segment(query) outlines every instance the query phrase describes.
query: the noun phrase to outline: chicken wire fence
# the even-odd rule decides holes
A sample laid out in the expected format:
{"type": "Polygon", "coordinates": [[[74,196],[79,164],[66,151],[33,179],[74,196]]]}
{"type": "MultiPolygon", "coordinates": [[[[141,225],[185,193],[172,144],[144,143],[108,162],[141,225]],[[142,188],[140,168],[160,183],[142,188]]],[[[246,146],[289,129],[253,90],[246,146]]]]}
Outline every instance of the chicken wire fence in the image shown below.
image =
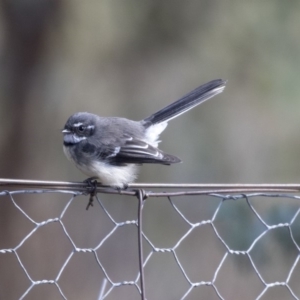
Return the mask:
{"type": "Polygon", "coordinates": [[[0,180],[1,189],[0,194],[0,299],[192,299],[300,299],[300,268],[299,264],[300,246],[300,198],[298,194],[300,185],[244,185],[190,184],[186,185],[166,184],[131,184],[127,190],[117,190],[99,186],[96,193],[90,195],[91,189],[84,183],[49,182],[16,180],[0,180]],[[86,206],[92,199],[94,205],[86,211],[86,206]]]}

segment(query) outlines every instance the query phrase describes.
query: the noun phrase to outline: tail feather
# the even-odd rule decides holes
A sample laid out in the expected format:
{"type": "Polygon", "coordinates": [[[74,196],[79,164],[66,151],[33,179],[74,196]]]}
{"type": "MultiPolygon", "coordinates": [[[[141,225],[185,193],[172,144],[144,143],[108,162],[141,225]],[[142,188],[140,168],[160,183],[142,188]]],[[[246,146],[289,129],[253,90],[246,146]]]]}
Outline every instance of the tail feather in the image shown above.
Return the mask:
{"type": "Polygon", "coordinates": [[[144,125],[146,128],[152,125],[157,124],[164,122],[167,122],[172,119],[184,113],[207,100],[222,92],[225,87],[226,81],[219,79],[213,80],[197,88],[178,100],[174,102],[143,120],[144,125]]]}

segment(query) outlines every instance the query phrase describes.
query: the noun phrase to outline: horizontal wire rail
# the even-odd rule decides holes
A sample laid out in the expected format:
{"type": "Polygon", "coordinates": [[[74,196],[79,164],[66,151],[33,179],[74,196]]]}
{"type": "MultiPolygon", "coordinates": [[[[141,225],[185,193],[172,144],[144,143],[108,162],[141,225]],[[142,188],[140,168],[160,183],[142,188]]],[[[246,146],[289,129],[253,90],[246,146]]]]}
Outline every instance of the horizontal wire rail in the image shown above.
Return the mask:
{"type": "Polygon", "coordinates": [[[290,296],[294,299],[300,299],[291,284],[292,278],[297,273],[298,265],[300,261],[300,247],[295,236],[293,227],[300,213],[300,202],[289,221],[275,224],[269,224],[251,202],[255,197],[265,197],[269,199],[280,198],[286,198],[300,200],[300,196],[294,194],[300,193],[300,184],[211,184],[139,183],[129,184],[127,189],[116,189],[98,184],[96,192],[86,182],[73,182],[9,179],[0,179],[0,201],[2,196],[9,196],[12,203],[35,227],[15,247],[0,249],[0,254],[13,253],[31,284],[19,299],[27,299],[31,291],[35,286],[46,283],[55,285],[62,299],[69,299],[65,294],[60,284],[60,279],[75,253],[93,253],[97,264],[104,274],[104,278],[98,300],[107,299],[114,289],[123,286],[134,286],[140,295],[142,300],[151,300],[145,296],[147,283],[144,272],[145,267],[150,265],[155,253],[171,253],[189,287],[178,299],[186,299],[190,296],[194,289],[203,286],[211,287],[218,299],[227,299],[219,287],[218,279],[222,270],[229,259],[230,255],[240,255],[246,257],[263,287],[255,299],[260,299],[265,296],[272,287],[281,286],[286,288],[290,296]],[[61,267],[56,278],[49,280],[44,279],[34,280],[18,251],[32,238],[38,229],[54,222],[60,223],[64,233],[72,245],[73,249],[67,259],[61,267]],[[77,246],[64,222],[65,215],[70,208],[76,197],[81,195],[90,195],[96,203],[98,203],[104,213],[113,225],[113,229],[93,248],[81,248],[77,246]],[[219,242],[223,245],[225,252],[218,264],[211,279],[207,281],[192,280],[184,265],[179,249],[196,229],[209,226],[219,242]],[[114,281],[108,273],[104,263],[101,259],[98,252],[103,246],[115,233],[118,229],[135,224],[137,228],[137,240],[139,272],[133,280],[114,281]],[[263,238],[273,231],[282,228],[286,228],[291,242],[297,253],[285,280],[269,281],[265,279],[252,253],[263,238]],[[171,248],[162,248],[154,244],[148,232],[143,229],[144,207],[146,199],[151,197],[163,197],[168,200],[172,208],[189,229],[178,240],[171,248]],[[245,250],[232,248],[221,234],[216,222],[226,200],[245,200],[248,208],[264,229],[256,237],[245,250]],[[15,195],[30,194],[46,194],[49,193],[60,193],[72,196],[63,209],[59,216],[40,222],[34,220],[15,200],[15,195]],[[197,222],[192,222],[178,206],[172,198],[178,196],[192,196],[194,195],[207,195],[220,201],[211,217],[197,222]],[[102,201],[101,194],[117,194],[136,197],[138,201],[136,219],[119,222],[115,220],[102,201]],[[148,253],[144,253],[145,245],[152,250],[148,253]]]}
{"type": "MultiPolygon", "coordinates": [[[[148,189],[152,188],[157,189],[192,189],[192,191],[180,192],[165,192],[163,193],[150,191],[146,192],[148,197],[155,197],[163,195],[166,196],[169,194],[173,196],[187,194],[198,194],[223,193],[257,192],[255,191],[266,192],[282,192],[295,193],[300,192],[300,184],[293,183],[287,184],[268,183],[264,184],[237,184],[213,183],[215,184],[205,183],[202,184],[196,183],[132,183],[128,185],[128,189],[116,189],[98,184],[97,192],[129,195],[133,195],[136,193],[131,190],[144,189],[148,189]],[[193,191],[197,189],[200,191],[193,191]]],[[[69,190],[84,191],[89,192],[90,187],[88,183],[82,182],[47,181],[36,180],[6,179],[0,178],[0,187],[13,188],[15,187],[52,189],[69,190]]]]}

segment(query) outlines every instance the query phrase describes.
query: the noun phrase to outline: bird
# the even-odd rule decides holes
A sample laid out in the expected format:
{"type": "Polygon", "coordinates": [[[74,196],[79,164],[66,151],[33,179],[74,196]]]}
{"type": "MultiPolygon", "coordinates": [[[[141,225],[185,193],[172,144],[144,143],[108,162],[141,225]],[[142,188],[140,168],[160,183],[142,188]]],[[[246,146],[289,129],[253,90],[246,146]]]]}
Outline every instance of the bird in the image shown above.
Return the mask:
{"type": "Polygon", "coordinates": [[[136,121],[119,117],[101,117],[95,114],[84,112],[78,112],[69,117],[62,131],[63,135],[63,150],[67,158],[74,163],[78,169],[88,176],[99,181],[102,185],[122,189],[128,187],[128,184],[134,182],[137,178],[139,166],[143,164],[156,164],[169,165],[181,162],[180,158],[164,152],[158,148],[160,134],[165,130],[169,121],[179,116],[220,93],[224,90],[227,81],[220,79],[209,81],[209,82],[198,87],[181,98],[146,118],[140,121],[136,121]]]}

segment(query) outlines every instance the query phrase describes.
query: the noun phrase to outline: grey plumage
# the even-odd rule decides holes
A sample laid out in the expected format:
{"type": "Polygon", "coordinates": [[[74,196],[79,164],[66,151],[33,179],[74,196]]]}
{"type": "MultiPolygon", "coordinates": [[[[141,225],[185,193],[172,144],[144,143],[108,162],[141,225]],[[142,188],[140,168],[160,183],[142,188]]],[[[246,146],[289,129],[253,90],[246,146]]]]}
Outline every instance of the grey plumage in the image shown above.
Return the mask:
{"type": "Polygon", "coordinates": [[[64,136],[64,151],[66,155],[71,161],[75,162],[76,166],[88,176],[94,176],[99,178],[102,184],[122,187],[126,184],[135,180],[137,172],[136,165],[147,163],[152,163],[168,165],[182,161],[174,155],[167,154],[157,148],[159,135],[166,127],[168,121],[178,116],[223,91],[226,82],[222,80],[214,80],[197,88],[180,99],[155,113],[141,121],[134,121],[118,117],[105,118],[85,112],[76,113],[69,118],[63,130],[64,136]]]}

